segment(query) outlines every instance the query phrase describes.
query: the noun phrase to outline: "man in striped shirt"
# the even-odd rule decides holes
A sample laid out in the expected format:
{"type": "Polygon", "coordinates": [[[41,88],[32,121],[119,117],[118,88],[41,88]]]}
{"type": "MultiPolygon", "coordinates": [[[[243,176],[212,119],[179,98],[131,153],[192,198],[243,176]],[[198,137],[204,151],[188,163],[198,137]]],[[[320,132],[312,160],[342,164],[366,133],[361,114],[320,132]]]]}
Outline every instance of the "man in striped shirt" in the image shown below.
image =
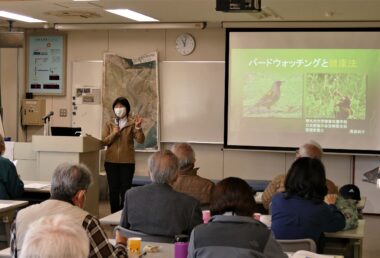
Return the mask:
{"type": "Polygon", "coordinates": [[[11,235],[11,249],[12,257],[17,257],[20,252],[26,231],[31,223],[37,220],[42,216],[50,216],[60,214],[64,214],[70,217],[74,223],[77,223],[84,228],[89,238],[90,246],[90,252],[89,257],[96,257],[100,258],[109,257],[127,257],[127,252],[126,245],[127,239],[116,232],[116,244],[114,247],[109,241],[97,218],[83,210],[87,190],[92,181],[91,174],[85,165],[76,165],[64,163],[57,167],[53,175],[51,183],[51,198],[39,204],[33,205],[19,211],[15,220],[12,226],[11,235]]]}

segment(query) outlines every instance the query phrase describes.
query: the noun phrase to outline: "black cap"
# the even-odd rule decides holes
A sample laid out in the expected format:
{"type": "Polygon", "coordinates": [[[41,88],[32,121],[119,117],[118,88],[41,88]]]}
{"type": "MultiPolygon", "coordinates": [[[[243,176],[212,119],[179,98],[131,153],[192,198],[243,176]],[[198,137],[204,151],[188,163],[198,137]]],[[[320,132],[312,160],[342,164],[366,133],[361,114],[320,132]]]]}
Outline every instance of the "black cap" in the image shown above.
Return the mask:
{"type": "Polygon", "coordinates": [[[361,200],[360,191],[359,189],[356,185],[352,184],[345,184],[347,185],[342,186],[339,191],[340,194],[343,198],[348,199],[361,200]]]}

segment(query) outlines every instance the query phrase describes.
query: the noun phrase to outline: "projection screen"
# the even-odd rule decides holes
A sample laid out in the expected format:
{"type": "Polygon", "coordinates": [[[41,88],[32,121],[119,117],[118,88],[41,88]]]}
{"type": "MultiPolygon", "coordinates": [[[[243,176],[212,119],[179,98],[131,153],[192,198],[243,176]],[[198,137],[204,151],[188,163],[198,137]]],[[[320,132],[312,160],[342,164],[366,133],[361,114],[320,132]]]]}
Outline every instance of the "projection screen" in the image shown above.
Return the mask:
{"type": "Polygon", "coordinates": [[[372,29],[355,30],[329,29],[256,30],[244,29],[227,29],[226,38],[226,87],[224,144],[226,148],[249,148],[273,150],[291,150],[310,140],[318,141],[325,150],[333,152],[380,154],[380,31],[372,29]]]}

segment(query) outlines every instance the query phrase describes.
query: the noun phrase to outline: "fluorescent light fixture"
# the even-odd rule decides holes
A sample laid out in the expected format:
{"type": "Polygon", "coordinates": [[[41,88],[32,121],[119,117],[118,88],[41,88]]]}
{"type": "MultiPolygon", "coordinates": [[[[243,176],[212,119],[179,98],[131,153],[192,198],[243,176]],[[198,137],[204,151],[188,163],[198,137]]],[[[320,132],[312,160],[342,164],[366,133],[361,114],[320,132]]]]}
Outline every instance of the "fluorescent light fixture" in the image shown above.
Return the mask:
{"type": "Polygon", "coordinates": [[[206,26],[206,22],[186,22],[182,23],[75,23],[55,24],[53,29],[62,30],[116,30],[139,29],[204,29],[206,26]]]}
{"type": "Polygon", "coordinates": [[[95,2],[100,0],[73,0],[71,1],[82,2],[95,2]]]}
{"type": "Polygon", "coordinates": [[[9,19],[21,21],[25,22],[32,23],[46,22],[46,21],[35,19],[31,17],[26,16],[13,13],[5,11],[0,11],[0,17],[4,17],[9,19]]]}
{"type": "Polygon", "coordinates": [[[128,9],[106,9],[106,11],[111,13],[125,17],[136,21],[143,22],[154,22],[158,21],[158,20],[148,16],[142,14],[128,9]]]}

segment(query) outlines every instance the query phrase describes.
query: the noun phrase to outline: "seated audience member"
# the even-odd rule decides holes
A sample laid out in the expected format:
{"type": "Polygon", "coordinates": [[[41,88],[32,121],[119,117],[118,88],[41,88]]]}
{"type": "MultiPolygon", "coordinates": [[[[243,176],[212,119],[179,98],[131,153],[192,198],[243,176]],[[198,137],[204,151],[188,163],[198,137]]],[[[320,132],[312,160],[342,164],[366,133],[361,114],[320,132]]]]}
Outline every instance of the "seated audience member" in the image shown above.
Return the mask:
{"type": "Polygon", "coordinates": [[[323,250],[323,243],[320,239],[324,232],[333,232],[341,230],[345,227],[345,219],[343,215],[334,204],[336,199],[336,195],[327,195],[325,172],[324,166],[320,160],[308,158],[299,158],[293,163],[288,172],[285,181],[285,192],[274,195],[272,199],[272,223],[271,228],[275,235],[276,239],[298,239],[309,238],[314,240],[318,247],[319,252],[323,250]]]}
{"type": "Polygon", "coordinates": [[[191,234],[188,252],[188,258],[196,257],[201,258],[205,257],[210,258],[235,257],[243,258],[247,257],[288,257],[283,252],[281,247],[274,237],[270,230],[262,223],[252,218],[255,208],[255,201],[250,186],[242,179],[233,177],[229,177],[222,180],[216,184],[211,200],[210,209],[212,217],[208,224],[203,224],[195,227],[191,234]]]}
{"type": "Polygon", "coordinates": [[[172,146],[171,150],[176,156],[178,158],[179,164],[178,178],[177,179],[172,186],[174,190],[184,193],[193,197],[199,201],[201,205],[208,205],[210,202],[210,198],[214,187],[214,183],[207,179],[201,177],[197,175],[198,168],[194,168],[195,159],[195,155],[194,151],[190,145],[186,143],[179,143],[172,146]]]}
{"type": "Polygon", "coordinates": [[[152,235],[157,235],[171,237],[180,234],[189,234],[194,227],[202,222],[202,216],[199,202],[195,199],[185,194],[174,191],[170,185],[173,183],[177,176],[178,166],[178,160],[174,154],[168,150],[157,152],[151,155],[148,160],[148,169],[152,183],[147,185],[133,188],[127,191],[125,197],[125,201],[120,223],[122,227],[152,235]]]}
{"type": "Polygon", "coordinates": [[[20,251],[24,241],[27,230],[30,224],[39,219],[42,215],[47,216],[62,214],[69,216],[74,223],[82,226],[85,230],[89,239],[90,245],[90,252],[89,257],[127,257],[127,252],[126,245],[127,239],[117,232],[116,235],[116,248],[110,243],[97,218],[87,212],[83,209],[86,197],[86,193],[92,180],[90,171],[83,165],[76,165],[64,163],[57,167],[52,177],[51,184],[51,198],[39,204],[33,205],[19,211],[12,226],[11,233],[11,252],[15,258],[20,251]]]}
{"type": "Polygon", "coordinates": [[[21,251],[20,258],[57,258],[61,257],[70,258],[87,258],[89,254],[89,248],[90,244],[86,232],[81,225],[74,222],[70,217],[63,215],[57,215],[55,216],[50,216],[44,217],[30,224],[25,236],[21,251]]]}
{"type": "Polygon", "coordinates": [[[14,199],[21,196],[24,191],[24,184],[20,179],[17,173],[16,168],[12,161],[2,156],[5,151],[5,146],[4,139],[2,135],[0,135],[0,192],[0,199],[5,200],[14,199]]]}
{"type": "MultiPolygon", "coordinates": [[[[269,209],[269,206],[272,200],[273,195],[279,192],[285,192],[284,184],[286,175],[282,174],[277,176],[269,183],[264,192],[262,196],[262,200],[263,206],[267,209],[269,209]]],[[[323,151],[321,147],[317,142],[313,141],[309,141],[309,142],[303,145],[297,150],[296,155],[296,159],[303,157],[307,157],[315,159],[322,159],[323,151]]],[[[328,189],[328,194],[337,194],[338,190],[337,186],[331,181],[328,179],[326,179],[326,185],[328,189]]]]}
{"type": "Polygon", "coordinates": [[[351,184],[346,184],[339,189],[339,195],[337,198],[335,206],[342,212],[346,219],[346,224],[344,230],[347,230],[355,228],[358,226],[359,214],[359,212],[357,208],[358,201],[360,201],[361,200],[359,188],[355,185],[351,184]]]}

